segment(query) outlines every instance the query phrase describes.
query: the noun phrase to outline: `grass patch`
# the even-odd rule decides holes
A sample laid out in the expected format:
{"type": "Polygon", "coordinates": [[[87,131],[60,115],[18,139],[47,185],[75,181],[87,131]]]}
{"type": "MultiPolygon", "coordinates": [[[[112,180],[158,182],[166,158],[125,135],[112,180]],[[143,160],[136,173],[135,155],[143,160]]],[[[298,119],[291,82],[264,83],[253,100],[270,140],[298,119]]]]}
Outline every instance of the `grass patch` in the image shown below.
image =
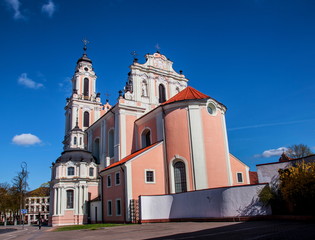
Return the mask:
{"type": "Polygon", "coordinates": [[[77,225],[73,225],[58,227],[53,231],[64,231],[81,230],[96,230],[101,228],[112,227],[125,225],[127,224],[115,224],[107,223],[105,224],[95,224],[77,225]]]}

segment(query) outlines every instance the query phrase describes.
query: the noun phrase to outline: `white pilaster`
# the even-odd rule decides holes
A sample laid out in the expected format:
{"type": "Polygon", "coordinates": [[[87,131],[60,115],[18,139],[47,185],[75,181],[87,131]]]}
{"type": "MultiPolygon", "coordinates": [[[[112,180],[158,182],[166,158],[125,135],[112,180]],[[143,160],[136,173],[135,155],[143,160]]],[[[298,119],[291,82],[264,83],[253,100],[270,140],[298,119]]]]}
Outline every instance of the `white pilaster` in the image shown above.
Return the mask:
{"type": "Polygon", "coordinates": [[[227,172],[229,185],[231,186],[233,185],[233,181],[231,167],[230,159],[229,148],[227,136],[226,125],[225,119],[225,115],[226,114],[222,113],[222,126],[224,134],[225,151],[225,155],[227,167],[227,172]]]}
{"type": "Polygon", "coordinates": [[[190,128],[191,140],[192,152],[194,165],[196,190],[200,189],[204,189],[208,187],[206,166],[204,144],[204,140],[201,115],[200,108],[198,105],[189,105],[188,108],[190,128]]]}
{"type": "Polygon", "coordinates": [[[77,195],[78,203],[77,207],[78,205],[77,209],[78,208],[77,210],[77,214],[81,215],[82,213],[82,203],[81,194],[82,196],[81,192],[82,192],[81,190],[81,186],[78,186],[77,190],[78,192],[78,197],[77,195]]]}
{"type": "Polygon", "coordinates": [[[126,119],[125,110],[120,110],[120,146],[121,152],[120,159],[124,158],[126,155],[126,119]]]}
{"type": "Polygon", "coordinates": [[[53,201],[54,207],[53,215],[57,215],[57,190],[58,189],[54,188],[54,198],[53,199],[54,203],[53,201]]]}

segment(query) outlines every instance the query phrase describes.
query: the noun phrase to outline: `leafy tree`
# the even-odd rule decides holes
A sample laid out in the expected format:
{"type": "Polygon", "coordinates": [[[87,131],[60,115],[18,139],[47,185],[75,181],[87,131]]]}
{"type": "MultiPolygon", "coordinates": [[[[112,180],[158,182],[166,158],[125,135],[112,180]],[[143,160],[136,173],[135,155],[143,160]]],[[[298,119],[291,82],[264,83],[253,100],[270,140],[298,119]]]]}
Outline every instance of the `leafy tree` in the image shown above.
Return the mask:
{"type": "Polygon", "coordinates": [[[286,152],[287,155],[292,158],[298,158],[305,157],[309,155],[313,154],[313,153],[310,148],[306,145],[302,144],[294,144],[296,145],[289,146],[287,151],[286,152]]]}
{"type": "Polygon", "coordinates": [[[314,204],[315,200],[315,162],[310,162],[307,163],[303,162],[299,163],[286,169],[279,169],[280,178],[280,190],[282,197],[290,206],[292,211],[299,214],[315,214],[315,208],[314,204]]]}
{"type": "Polygon", "coordinates": [[[6,219],[8,211],[9,211],[11,207],[10,205],[11,203],[10,194],[9,189],[10,191],[10,185],[7,183],[0,183],[0,216],[3,216],[4,220],[4,225],[6,225],[7,219],[6,219]]]}

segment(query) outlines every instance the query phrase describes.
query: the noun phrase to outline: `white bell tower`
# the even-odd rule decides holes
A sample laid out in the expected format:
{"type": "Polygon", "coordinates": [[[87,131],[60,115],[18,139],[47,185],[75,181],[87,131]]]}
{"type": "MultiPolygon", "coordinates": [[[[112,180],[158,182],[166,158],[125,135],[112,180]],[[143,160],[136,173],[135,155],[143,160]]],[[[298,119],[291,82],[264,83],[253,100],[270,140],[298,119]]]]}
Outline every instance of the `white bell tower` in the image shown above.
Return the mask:
{"type": "Polygon", "coordinates": [[[65,127],[65,137],[63,142],[64,146],[64,150],[75,148],[85,149],[86,147],[84,141],[84,130],[88,128],[92,124],[100,117],[101,107],[101,103],[100,94],[96,92],[96,81],[97,77],[94,71],[92,64],[92,60],[88,57],[86,52],[88,40],[83,40],[84,45],[83,49],[84,51],[82,57],[78,59],[74,74],[72,78],[72,89],[73,89],[71,97],[67,99],[67,103],[65,107],[66,122],[65,127]]]}

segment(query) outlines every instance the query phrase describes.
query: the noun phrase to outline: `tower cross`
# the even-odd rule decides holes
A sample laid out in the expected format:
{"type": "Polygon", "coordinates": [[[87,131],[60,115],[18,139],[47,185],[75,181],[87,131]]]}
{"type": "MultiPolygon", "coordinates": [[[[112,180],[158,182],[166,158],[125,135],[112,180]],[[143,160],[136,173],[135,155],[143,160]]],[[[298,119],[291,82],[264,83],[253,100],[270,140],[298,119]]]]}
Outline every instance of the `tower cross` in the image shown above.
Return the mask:
{"type": "Polygon", "coordinates": [[[160,49],[161,49],[159,45],[159,44],[158,42],[155,46],[157,54],[158,53],[160,53],[160,49]]]}
{"type": "Polygon", "coordinates": [[[83,49],[84,51],[85,54],[87,49],[87,44],[91,43],[89,42],[85,37],[82,41],[84,45],[83,49]]]}

